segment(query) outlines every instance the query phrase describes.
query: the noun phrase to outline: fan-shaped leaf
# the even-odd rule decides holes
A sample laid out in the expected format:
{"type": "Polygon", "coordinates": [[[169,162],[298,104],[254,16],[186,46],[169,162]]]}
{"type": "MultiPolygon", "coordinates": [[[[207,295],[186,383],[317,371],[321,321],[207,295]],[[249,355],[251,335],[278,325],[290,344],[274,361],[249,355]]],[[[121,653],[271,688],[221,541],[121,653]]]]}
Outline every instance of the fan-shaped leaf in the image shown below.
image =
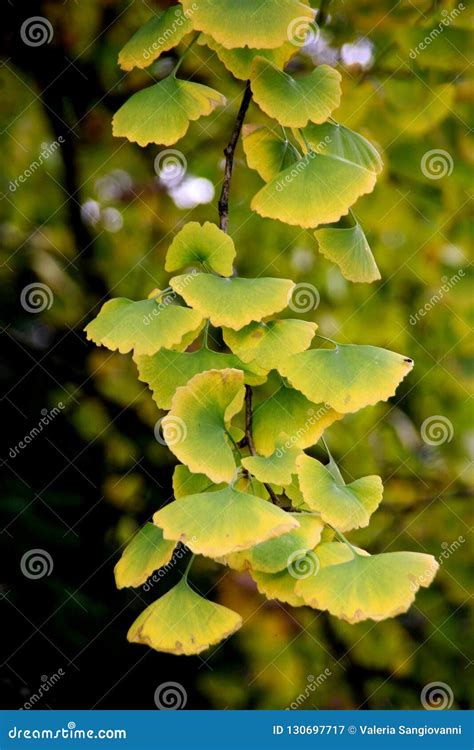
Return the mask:
{"type": "Polygon", "coordinates": [[[296,21],[301,34],[306,20],[309,27],[315,16],[315,11],[308,6],[306,0],[238,0],[198,0],[182,0],[183,8],[188,12],[195,29],[209,34],[220,44],[227,48],[246,47],[268,49],[278,47],[294,36],[292,26],[296,21]]]}
{"type": "Polygon", "coordinates": [[[327,65],[320,65],[311,73],[303,78],[296,80],[270,62],[261,57],[256,57],[252,67],[251,86],[254,99],[264,112],[275,119],[283,126],[299,128],[304,127],[310,122],[323,123],[340,104],[341,92],[340,82],[342,77],[338,71],[327,65]]]}
{"type": "Polygon", "coordinates": [[[172,145],[186,134],[190,122],[210,114],[217,106],[225,104],[226,100],[222,94],[202,84],[180,80],[171,75],[161,81],[132,95],[115,114],[112,123],[114,136],[123,137],[142,146],[146,146],[150,143],[172,145]]]}
{"type": "Polygon", "coordinates": [[[241,330],[223,329],[224,341],[233,352],[238,355],[240,359],[247,363],[252,362],[267,371],[276,368],[284,356],[303,351],[308,348],[314,336],[317,327],[315,323],[297,320],[285,319],[266,322],[252,323],[241,330]]]}
{"type": "Polygon", "coordinates": [[[178,464],[174,469],[172,481],[173,489],[173,493],[176,500],[191,494],[197,494],[206,491],[213,491],[224,487],[226,483],[213,484],[207,476],[203,474],[193,474],[184,464],[178,464]]]}
{"type": "Polygon", "coordinates": [[[216,53],[218,57],[227,69],[237,78],[245,81],[250,78],[253,62],[256,56],[262,57],[280,68],[294,55],[297,49],[293,43],[288,41],[281,46],[273,49],[264,49],[238,48],[228,49],[219,44],[209,35],[202,35],[199,39],[199,43],[206,44],[210,49],[216,53]]]}
{"type": "Polygon", "coordinates": [[[114,568],[115,579],[117,588],[141,586],[155,570],[160,568],[171,560],[175,546],[175,542],[164,540],[162,530],[152,523],[146,523],[137,533],[126,547],[119,561],[114,568]]]}
{"type": "Polygon", "coordinates": [[[172,589],[142,612],[132,625],[127,635],[128,641],[147,645],[158,651],[181,655],[198,654],[231,635],[240,628],[242,621],[240,615],[225,607],[207,600],[195,593],[183,579],[172,589]]]}
{"type": "Polygon", "coordinates": [[[291,444],[286,435],[280,435],[279,440],[274,453],[267,457],[257,455],[247,457],[242,459],[242,465],[254,476],[261,482],[272,483],[284,486],[291,484],[292,480],[292,475],[296,473],[296,460],[301,454],[301,449],[291,444]],[[289,447],[285,446],[288,440],[289,447]]]}
{"type": "Polygon", "coordinates": [[[298,471],[299,483],[306,504],[313,510],[318,511],[325,522],[344,532],[353,529],[368,526],[371,514],[377,509],[382,499],[383,493],[383,485],[380,477],[374,475],[360,478],[348,484],[344,483],[340,474],[332,472],[318,461],[305,455],[300,455],[296,460],[298,471]]]}
{"type": "Polygon", "coordinates": [[[223,326],[238,330],[252,322],[281,311],[288,303],[294,284],[291,280],[272,278],[263,278],[249,279],[237,277],[229,278],[222,278],[207,274],[196,274],[188,283],[184,283],[184,276],[178,276],[171,279],[170,284],[191,306],[210,319],[212,324],[217,327],[223,326]]]}
{"type": "Polygon", "coordinates": [[[248,571],[255,582],[260,593],[267,597],[269,600],[275,599],[282,602],[287,603],[294,607],[305,606],[305,601],[295,593],[295,587],[297,580],[285,569],[277,573],[266,573],[254,570],[248,571]]]}
{"type": "Polygon", "coordinates": [[[279,535],[298,527],[298,522],[289,514],[267,501],[250,494],[240,492],[229,486],[221,490],[190,495],[172,503],[154,514],[154,522],[162,528],[165,538],[183,541],[193,552],[210,557],[218,558],[240,550],[246,549],[266,540],[279,535]]]}
{"type": "Polygon", "coordinates": [[[129,71],[135,67],[146,68],[164,52],[169,50],[177,45],[185,35],[191,32],[193,28],[181,5],[177,5],[155,14],[142,26],[136,32],[122,49],[119,54],[118,61],[123,70],[129,71]]]}
{"type": "Polygon", "coordinates": [[[380,279],[380,273],[364,233],[360,225],[356,224],[353,228],[324,228],[316,231],[315,236],[319,245],[319,250],[324,256],[338,265],[344,277],[353,282],[372,282],[380,279]]]}
{"type": "Polygon", "coordinates": [[[358,133],[340,124],[327,122],[322,124],[309,124],[303,131],[307,141],[316,153],[335,157],[347,162],[352,163],[364,168],[378,175],[383,169],[383,162],[376,148],[364,137],[358,133]]]}
{"type": "Polygon", "coordinates": [[[272,179],[283,170],[292,165],[299,159],[298,153],[288,139],[286,140],[269,128],[263,126],[243,125],[243,147],[249,167],[257,171],[264,180],[268,181],[272,179]]]}
{"type": "Polygon", "coordinates": [[[372,405],[393,396],[398,385],[413,367],[413,360],[383,348],[361,345],[338,345],[333,349],[322,349],[312,350],[290,356],[278,368],[282,375],[288,378],[291,384],[311,400],[325,402],[341,413],[352,413],[368,405],[372,405]]]}
{"type": "Polygon", "coordinates": [[[85,331],[88,339],[98,344],[125,354],[133,349],[135,354],[152,354],[163,348],[172,348],[190,344],[198,335],[204,325],[203,317],[198,311],[173,304],[167,297],[157,298],[135,302],[125,298],[116,298],[105,303],[97,317],[86,326],[85,331]]]}
{"type": "Polygon", "coordinates": [[[199,264],[205,264],[222,276],[232,276],[232,266],[235,255],[235,248],[232,239],[214,224],[206,221],[203,226],[196,222],[188,222],[175,237],[167,252],[166,258],[165,269],[170,272],[178,270],[184,267],[199,264]]]}

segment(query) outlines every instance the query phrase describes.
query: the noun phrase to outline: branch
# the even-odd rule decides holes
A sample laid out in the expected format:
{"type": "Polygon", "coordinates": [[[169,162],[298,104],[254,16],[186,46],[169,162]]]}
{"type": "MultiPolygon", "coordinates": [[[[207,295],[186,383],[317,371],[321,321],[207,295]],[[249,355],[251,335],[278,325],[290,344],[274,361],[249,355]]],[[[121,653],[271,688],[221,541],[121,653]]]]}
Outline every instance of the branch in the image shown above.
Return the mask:
{"type": "Polygon", "coordinates": [[[252,92],[250,86],[250,81],[247,81],[243,97],[231,137],[228,144],[224,150],[225,160],[224,180],[218,204],[219,220],[219,226],[224,232],[228,231],[229,200],[230,186],[232,175],[235,151],[242,127],[252,96],[252,92]]]}

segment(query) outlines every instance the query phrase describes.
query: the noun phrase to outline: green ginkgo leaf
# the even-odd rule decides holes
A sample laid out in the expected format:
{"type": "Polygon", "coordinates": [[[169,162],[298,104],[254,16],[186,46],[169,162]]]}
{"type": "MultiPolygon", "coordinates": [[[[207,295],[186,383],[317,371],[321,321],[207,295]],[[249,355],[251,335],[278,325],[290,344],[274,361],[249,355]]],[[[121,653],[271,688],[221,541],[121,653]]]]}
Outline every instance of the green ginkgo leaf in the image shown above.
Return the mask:
{"type": "Polygon", "coordinates": [[[231,418],[241,410],[245,393],[243,371],[234,369],[212,370],[195,375],[186,385],[178,388],[173,398],[171,411],[162,421],[165,438],[168,430],[175,426],[176,438],[168,442],[168,446],[181,462],[187,465],[192,473],[205,473],[214,483],[231,482],[237,469],[233,451],[229,442],[228,429],[231,418]]]}
{"type": "Polygon", "coordinates": [[[324,524],[317,516],[301,513],[290,514],[299,522],[299,528],[259,544],[247,550],[226,555],[225,562],[231,567],[240,571],[251,569],[251,570],[269,573],[276,573],[290,567],[309,550],[313,549],[319,542],[324,524]]]}
{"type": "Polygon", "coordinates": [[[280,311],[287,306],[295,283],[287,279],[265,278],[246,279],[238,277],[222,278],[207,274],[197,273],[186,284],[186,277],[178,276],[171,279],[170,284],[185,300],[188,304],[210,320],[215,327],[226,327],[238,330],[253,322],[280,311]]]}
{"type": "Polygon", "coordinates": [[[372,405],[393,396],[398,385],[413,367],[413,360],[391,351],[377,347],[362,345],[346,345],[338,344],[332,349],[321,349],[311,350],[290,356],[278,368],[281,374],[288,378],[293,387],[298,389],[309,399],[316,402],[322,401],[341,413],[352,413],[368,405],[372,405]]]}
{"type": "Polygon", "coordinates": [[[378,621],[406,612],[414,600],[416,593],[421,586],[427,587],[432,581],[439,566],[434,557],[430,555],[412,552],[394,552],[367,556],[353,554],[352,559],[339,564],[332,564],[322,567],[314,577],[299,580],[295,588],[296,592],[311,607],[328,611],[332,614],[351,623],[355,623],[367,619],[378,621]]]}
{"type": "Polygon", "coordinates": [[[380,273],[371,250],[361,226],[357,223],[354,227],[346,228],[327,228],[319,229],[314,233],[319,245],[319,250],[324,256],[338,265],[343,276],[347,279],[354,282],[365,282],[369,283],[381,279],[380,273]]]}
{"type": "Polygon", "coordinates": [[[206,221],[203,226],[197,222],[188,222],[175,237],[167,252],[166,258],[165,269],[170,272],[178,270],[184,267],[200,264],[205,264],[222,276],[232,276],[233,262],[236,253],[233,240],[213,223],[206,221]]]}
{"type": "Polygon", "coordinates": [[[306,350],[309,346],[315,334],[317,324],[300,320],[286,319],[266,322],[252,323],[242,329],[236,331],[224,328],[223,333],[224,340],[228,347],[243,361],[248,363],[252,362],[267,371],[277,367],[283,356],[306,350]]]}
{"type": "Polygon", "coordinates": [[[117,588],[130,587],[137,587],[144,583],[153,572],[165,565],[171,560],[176,545],[173,541],[164,540],[162,530],[152,523],[146,523],[129,542],[114,569],[115,579],[117,588]]]}
{"type": "Polygon", "coordinates": [[[116,298],[105,303],[96,318],[86,326],[85,331],[88,339],[95,343],[124,354],[129,352],[133,349],[135,354],[153,354],[162,348],[170,349],[190,344],[199,334],[205,323],[202,315],[196,310],[176,305],[166,297],[157,297],[136,302],[125,298],[116,298]]]}
{"type": "Polygon", "coordinates": [[[269,128],[264,126],[244,125],[242,141],[244,150],[249,168],[256,170],[265,181],[269,181],[283,170],[292,165],[299,159],[299,153],[291,142],[269,128]]]}
{"type": "Polygon", "coordinates": [[[346,485],[338,470],[332,471],[315,459],[305,455],[300,455],[296,460],[300,487],[306,504],[311,509],[319,512],[324,521],[343,532],[369,525],[371,514],[376,510],[382,500],[383,492],[383,485],[379,476],[373,475],[360,478],[346,485]]]}
{"type": "Polygon", "coordinates": [[[182,464],[178,464],[174,469],[172,481],[173,489],[173,493],[176,500],[192,494],[197,494],[206,491],[213,491],[224,488],[226,483],[213,484],[205,474],[195,474],[189,471],[188,467],[182,464]]]}
{"type": "Polygon", "coordinates": [[[278,573],[266,573],[254,570],[249,570],[250,576],[255,582],[260,593],[271,600],[275,599],[288,604],[294,607],[305,606],[305,601],[295,593],[295,588],[297,581],[286,568],[278,573]]]}
{"type": "Polygon", "coordinates": [[[335,109],[339,106],[341,97],[341,75],[336,69],[324,64],[317,67],[313,72],[301,79],[295,79],[264,58],[256,57],[252,67],[251,84],[254,100],[266,114],[275,119],[283,126],[288,127],[301,128],[306,126],[308,122],[319,123],[325,122],[335,109]]]}
{"type": "Polygon", "coordinates": [[[276,446],[276,450],[269,456],[249,456],[242,459],[242,465],[254,476],[261,482],[274,483],[283,486],[289,485],[292,481],[292,477],[296,472],[296,460],[301,454],[301,449],[291,444],[286,435],[280,435],[276,446]],[[288,441],[288,447],[285,445],[288,441]]]}
{"type": "Polygon", "coordinates": [[[280,535],[298,527],[298,521],[291,515],[269,502],[253,495],[241,492],[230,486],[221,490],[190,495],[173,502],[156,513],[153,519],[156,524],[161,527],[165,538],[183,542],[195,553],[214,558],[220,558],[234,552],[252,547],[261,542],[280,535]]]}
{"type": "Polygon", "coordinates": [[[147,645],[157,651],[181,655],[198,654],[233,634],[242,625],[242,618],[238,614],[227,608],[203,598],[192,590],[184,578],[177,585],[143,611],[129,629],[127,636],[128,641],[147,645]]]}
{"type": "Polygon", "coordinates": [[[172,145],[182,138],[188,130],[190,122],[210,114],[217,107],[226,103],[225,97],[213,89],[198,83],[180,80],[171,75],[161,81],[132,95],[114,115],[112,123],[114,136],[123,137],[142,146],[152,143],[166,145],[172,145]]]}
{"type": "Polygon", "coordinates": [[[291,225],[298,225],[304,228],[314,228],[321,224],[335,222],[348,213],[349,209],[359,197],[373,190],[376,180],[376,174],[357,164],[334,156],[319,154],[314,151],[310,151],[293,165],[285,169],[277,175],[254,196],[251,203],[251,208],[264,217],[276,219],[291,225]]]}
{"type": "Polygon", "coordinates": [[[155,13],[146,23],[139,28],[122,49],[119,54],[118,61],[122,69],[129,71],[135,67],[146,68],[152,63],[164,52],[169,50],[178,45],[185,35],[191,32],[193,28],[181,5],[175,5],[164,11],[155,13]]]}
{"type": "Polygon", "coordinates": [[[254,442],[257,452],[264,456],[270,456],[276,449],[276,445],[282,432],[289,436],[287,441],[279,448],[287,448],[294,446],[303,449],[315,444],[319,440],[325,429],[343,416],[333,409],[325,404],[310,402],[300,391],[283,386],[269,398],[254,408],[253,431],[254,442]]]}
{"type": "Polygon", "coordinates": [[[216,53],[218,57],[227,69],[237,78],[245,81],[250,78],[253,61],[258,56],[262,57],[280,68],[294,55],[297,50],[296,46],[290,41],[285,42],[282,46],[272,49],[264,49],[238,48],[228,49],[219,44],[210,35],[201,35],[199,39],[199,44],[206,44],[210,49],[216,53]]]}
{"type": "Polygon", "coordinates": [[[245,364],[236,355],[214,352],[204,347],[196,351],[190,352],[179,352],[163,349],[151,356],[138,356],[134,358],[137,365],[140,380],[148,384],[153,393],[153,397],[159,408],[170,409],[173,396],[177,388],[186,385],[194,375],[211,370],[220,370],[232,368],[242,370],[244,374],[244,382],[250,385],[257,385],[265,382],[266,376],[265,371],[253,363],[245,364]]]}
{"type": "Polygon", "coordinates": [[[306,0],[238,0],[198,0],[182,0],[183,9],[188,13],[194,28],[212,36],[218,43],[227,48],[246,47],[268,49],[278,47],[295,36],[296,30],[301,36],[305,27],[309,27],[315,17],[315,11],[308,6],[306,0]]]}
{"type": "MultiPolygon", "coordinates": [[[[340,124],[327,122],[322,124],[309,124],[303,131],[305,139],[316,153],[334,157],[360,166],[377,175],[383,170],[383,162],[377,150],[373,144],[360,134],[340,124]]],[[[305,140],[301,140],[302,146],[305,140]]]]}

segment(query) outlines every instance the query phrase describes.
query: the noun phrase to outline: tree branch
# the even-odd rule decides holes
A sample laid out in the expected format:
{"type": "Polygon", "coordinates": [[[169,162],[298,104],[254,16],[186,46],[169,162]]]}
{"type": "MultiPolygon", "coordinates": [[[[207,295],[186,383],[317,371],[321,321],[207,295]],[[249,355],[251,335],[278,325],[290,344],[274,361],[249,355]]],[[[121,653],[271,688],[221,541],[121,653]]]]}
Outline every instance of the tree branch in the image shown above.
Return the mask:
{"type": "Polygon", "coordinates": [[[224,232],[228,231],[229,200],[230,186],[232,175],[235,151],[242,127],[252,96],[252,92],[250,86],[250,81],[247,81],[242,101],[239,110],[231,137],[228,144],[224,150],[225,160],[224,180],[218,204],[219,220],[219,226],[224,232]]]}

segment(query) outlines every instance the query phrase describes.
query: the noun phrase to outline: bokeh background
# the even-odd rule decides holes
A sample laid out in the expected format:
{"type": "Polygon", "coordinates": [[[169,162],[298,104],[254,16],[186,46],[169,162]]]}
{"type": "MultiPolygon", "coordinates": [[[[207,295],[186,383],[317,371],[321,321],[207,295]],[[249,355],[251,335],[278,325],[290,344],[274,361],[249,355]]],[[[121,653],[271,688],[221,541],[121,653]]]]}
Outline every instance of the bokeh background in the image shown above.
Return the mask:
{"type": "MultiPolygon", "coordinates": [[[[123,74],[116,64],[119,48],[162,2],[134,0],[31,1],[27,4],[11,0],[2,4],[0,120],[2,165],[0,212],[0,277],[2,285],[1,381],[4,410],[2,436],[2,624],[1,689],[3,707],[22,708],[47,678],[56,683],[35,702],[35,708],[155,708],[154,692],[162,682],[177,681],[187,692],[187,708],[301,708],[421,708],[420,693],[425,684],[442,681],[451,689],[454,707],[467,707],[472,668],[469,630],[470,466],[474,443],[469,397],[472,357],[468,339],[473,289],[469,279],[469,216],[467,203],[473,153],[469,124],[474,91],[468,68],[470,13],[462,3],[373,0],[332,0],[324,29],[291,62],[293,70],[304,70],[312,60],[339,65],[344,81],[344,99],[336,118],[375,141],[387,166],[374,192],[354,208],[366,231],[384,278],[374,285],[350,284],[318,252],[312,233],[255,216],[248,207],[261,179],[247,167],[239,144],[231,195],[230,229],[237,246],[240,275],[279,275],[316,286],[321,305],[310,313],[323,334],[341,341],[385,346],[413,357],[416,365],[392,401],[349,416],[326,433],[332,451],[349,477],[378,472],[386,483],[385,500],[367,530],[353,533],[352,540],[372,551],[412,549],[434,554],[442,564],[433,586],[421,592],[407,614],[379,624],[349,625],[307,608],[296,610],[262,598],[248,578],[208,562],[195,565],[192,577],[203,592],[243,614],[245,625],[231,640],[196,658],[174,657],[126,643],[126,629],[142,609],[177,580],[181,562],[149,591],[115,590],[112,569],[126,540],[170,495],[173,455],[153,437],[159,413],[129,358],[90,346],[81,330],[111,295],[142,299],[156,286],[165,286],[164,257],[174,232],[188,220],[215,220],[226,146],[243,90],[207,48],[195,46],[181,68],[185,76],[217,88],[229,98],[227,108],[194,124],[177,147],[187,162],[181,181],[160,180],[154,167],[159,147],[142,148],[111,137],[111,115],[132,92],[167,74],[176,56],[172,51],[146,71],[123,74]],[[51,556],[50,574],[36,579],[22,574],[21,557],[37,548],[51,556]],[[49,20],[52,37],[38,45],[24,43],[21,25],[35,15],[49,20]],[[24,449],[15,449],[46,414],[47,425],[24,449]],[[442,29],[420,52],[418,43],[436,27],[442,29]],[[30,168],[42,151],[48,154],[38,168],[30,168]],[[28,292],[32,283],[39,290],[35,300],[28,292]]],[[[262,117],[253,103],[246,121],[257,122],[262,117]]]]}

